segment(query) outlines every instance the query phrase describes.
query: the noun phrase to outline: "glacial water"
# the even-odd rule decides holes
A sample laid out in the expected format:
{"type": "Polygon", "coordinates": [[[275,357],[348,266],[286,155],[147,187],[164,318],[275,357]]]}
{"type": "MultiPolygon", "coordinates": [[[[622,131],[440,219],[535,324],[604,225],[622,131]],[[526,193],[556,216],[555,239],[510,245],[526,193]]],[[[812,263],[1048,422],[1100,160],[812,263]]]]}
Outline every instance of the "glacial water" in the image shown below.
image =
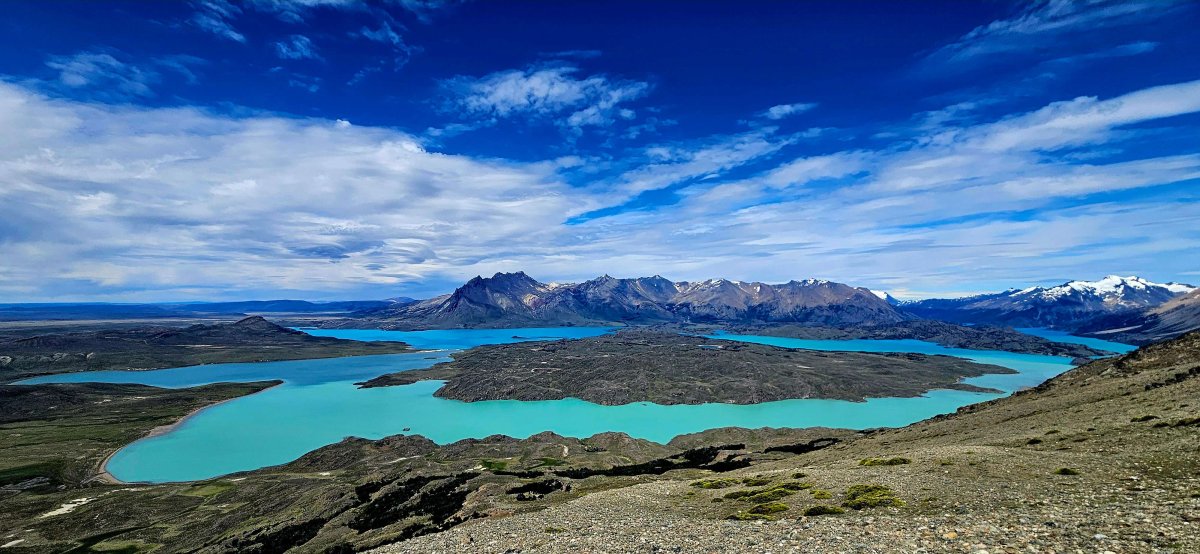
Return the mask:
{"type": "Polygon", "coordinates": [[[1017,328],[1016,330],[1023,333],[1057,342],[1079,344],[1106,351],[1122,354],[1135,350],[1137,346],[1088,337],[1083,337],[1071,335],[1066,332],[1043,328],[1017,328]]]}
{"type": "MultiPolygon", "coordinates": [[[[421,434],[440,444],[497,434],[523,438],[545,430],[580,438],[609,430],[664,443],[677,435],[718,427],[827,427],[862,428],[901,426],[1001,395],[938,389],[916,398],[876,398],[863,402],[805,399],[746,405],[715,404],[666,406],[642,402],[619,406],[603,406],[579,400],[463,402],[432,397],[442,382],[432,381],[394,387],[359,389],[353,383],[385,373],[420,368],[448,359],[448,351],[483,344],[554,338],[577,338],[602,334],[610,329],[573,327],[554,329],[458,330],[409,332],[362,330],[320,330],[310,333],[362,340],[402,340],[424,349],[446,349],[432,352],[299,361],[212,365],[138,372],[116,371],[67,374],[29,379],[24,384],[52,382],[117,382],[178,388],[216,382],[245,382],[280,378],[283,385],[204,409],[165,434],[137,441],[114,454],[107,467],[117,479],[134,482],[159,482],[195,480],[285,463],[316,448],[353,436],[375,439],[395,434],[421,434]]],[[[1070,368],[1067,358],[945,348],[921,341],[809,341],[772,337],[719,334],[712,338],[824,350],[891,351],[954,355],[1019,370],[1019,375],[982,375],[967,382],[1008,392],[1037,384],[1070,368]]]]}

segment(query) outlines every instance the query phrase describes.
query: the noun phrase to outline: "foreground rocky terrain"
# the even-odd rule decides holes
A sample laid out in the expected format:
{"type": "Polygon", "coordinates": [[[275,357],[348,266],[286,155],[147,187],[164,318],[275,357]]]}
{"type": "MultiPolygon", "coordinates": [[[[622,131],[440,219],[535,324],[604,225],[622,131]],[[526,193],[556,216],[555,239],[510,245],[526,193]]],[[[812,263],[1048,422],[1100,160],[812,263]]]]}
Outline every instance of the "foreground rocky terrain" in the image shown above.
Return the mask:
{"type": "Polygon", "coordinates": [[[0,336],[0,383],[44,374],[117,369],[137,370],[219,363],[274,361],[407,352],[411,350],[406,344],[398,342],[366,342],[314,336],[282,327],[255,315],[232,323],[199,324],[181,328],[161,327],[139,327],[131,329],[106,329],[94,331],[39,334],[28,336],[0,336]]]}
{"type": "Polygon", "coordinates": [[[899,552],[1200,552],[1200,332],[1077,368],[1039,387],[901,429],[878,431],[826,448],[717,475],[686,475],[597,493],[537,513],[474,521],[448,531],[381,548],[378,552],[899,552]],[[853,495],[865,485],[877,492],[868,503],[853,495]],[[800,483],[793,492],[779,485],[800,483]]]}
{"type": "Polygon", "coordinates": [[[868,397],[914,397],[936,388],[982,391],[989,390],[960,382],[961,378],[993,373],[1016,373],[1010,369],[947,356],[915,354],[882,354],[799,350],[630,328],[610,335],[584,339],[483,346],[453,355],[454,360],[421,370],[406,371],[380,376],[362,384],[367,387],[399,385],[432,379],[448,381],[434,396],[467,401],[494,400],[549,400],[573,397],[609,406],[644,401],[662,404],[696,404],[714,402],[748,404],[788,399],[815,398],[861,401],[868,397]]]}

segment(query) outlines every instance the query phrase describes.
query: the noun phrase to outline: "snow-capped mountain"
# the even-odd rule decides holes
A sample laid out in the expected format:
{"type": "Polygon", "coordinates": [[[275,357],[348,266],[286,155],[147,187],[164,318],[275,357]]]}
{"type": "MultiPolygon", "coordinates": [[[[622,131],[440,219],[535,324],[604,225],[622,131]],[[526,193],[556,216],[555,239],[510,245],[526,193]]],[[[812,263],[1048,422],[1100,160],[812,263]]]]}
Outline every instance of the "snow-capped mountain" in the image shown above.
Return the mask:
{"type": "Polygon", "coordinates": [[[881,291],[871,290],[871,292],[880,298],[884,300],[890,305],[895,306],[899,306],[902,302],[894,297],[889,293],[885,291],[881,291]]]}
{"type": "Polygon", "coordinates": [[[1127,308],[1142,308],[1159,305],[1180,294],[1185,294],[1196,289],[1192,286],[1175,283],[1160,284],[1151,282],[1136,276],[1123,277],[1111,275],[1097,281],[1072,281],[1050,288],[1033,287],[1021,290],[1013,297],[1027,297],[1032,296],[1044,301],[1054,301],[1066,298],[1092,297],[1101,299],[1105,303],[1114,307],[1127,308]]]}
{"type": "Polygon", "coordinates": [[[921,317],[958,322],[985,323],[1019,326],[1037,326],[1069,328],[1098,317],[1124,312],[1157,307],[1179,296],[1197,289],[1193,286],[1176,283],[1159,284],[1136,276],[1124,277],[1111,275],[1096,281],[1070,281],[1054,287],[1031,287],[956,299],[932,299],[902,304],[904,310],[921,317]]]}

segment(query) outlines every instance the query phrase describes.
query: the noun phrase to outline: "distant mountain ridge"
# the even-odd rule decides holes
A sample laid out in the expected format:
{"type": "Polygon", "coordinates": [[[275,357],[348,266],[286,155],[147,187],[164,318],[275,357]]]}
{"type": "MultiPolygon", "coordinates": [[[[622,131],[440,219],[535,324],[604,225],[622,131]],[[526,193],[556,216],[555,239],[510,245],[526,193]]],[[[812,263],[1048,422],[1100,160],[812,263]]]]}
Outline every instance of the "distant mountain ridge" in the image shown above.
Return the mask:
{"type": "Polygon", "coordinates": [[[1200,288],[1176,297],[1158,306],[1132,311],[1123,312],[1092,320],[1076,328],[1075,333],[1133,344],[1146,344],[1171,338],[1196,329],[1200,329],[1200,288]]]}
{"type": "Polygon", "coordinates": [[[127,319],[180,318],[203,316],[221,316],[292,313],[299,314],[317,314],[346,313],[414,302],[411,298],[400,297],[381,301],[375,300],[318,302],[300,300],[265,300],[221,302],[115,304],[105,303],[22,303],[0,304],[0,321],[31,320],[127,319]]]}
{"type": "Polygon", "coordinates": [[[982,323],[1008,325],[1018,327],[1050,327],[1070,329],[1089,321],[1119,313],[1139,311],[1158,307],[1180,296],[1198,290],[1194,286],[1176,283],[1159,284],[1135,276],[1123,277],[1111,275],[1097,281],[1070,281],[1054,287],[1032,287],[954,299],[932,299],[900,303],[901,309],[918,317],[961,323],[982,323]]]}
{"type": "Polygon", "coordinates": [[[489,278],[475,277],[450,294],[415,303],[360,312],[359,324],[365,319],[386,328],[507,327],[536,325],[574,325],[611,323],[704,322],[783,322],[826,325],[879,324],[902,321],[909,318],[869,290],[829,281],[812,279],[775,284],[714,279],[695,282],[674,282],[663,277],[615,278],[607,275],[576,284],[544,284],[521,272],[496,274],[489,278]]]}

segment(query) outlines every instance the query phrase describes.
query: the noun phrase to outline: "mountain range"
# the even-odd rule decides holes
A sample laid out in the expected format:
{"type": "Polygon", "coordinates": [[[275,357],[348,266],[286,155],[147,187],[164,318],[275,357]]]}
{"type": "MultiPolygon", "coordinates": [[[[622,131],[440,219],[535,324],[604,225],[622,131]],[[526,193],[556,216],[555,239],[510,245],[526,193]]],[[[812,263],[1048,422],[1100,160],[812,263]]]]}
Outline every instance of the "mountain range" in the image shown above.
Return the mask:
{"type": "Polygon", "coordinates": [[[1176,283],[1158,284],[1135,276],[1125,277],[1111,275],[1097,281],[1070,281],[1054,287],[1033,287],[953,299],[932,299],[900,303],[900,309],[917,317],[961,323],[982,323],[1026,327],[1045,327],[1074,330],[1099,318],[1106,318],[1118,314],[1133,314],[1154,309],[1197,289],[1190,285],[1176,283]]]}
{"type": "Polygon", "coordinates": [[[476,277],[449,294],[418,302],[365,311],[357,315],[384,328],[512,327],[534,325],[574,325],[614,323],[711,322],[769,323],[782,322],[818,325],[846,325],[894,323],[911,318],[868,290],[830,281],[811,279],[774,284],[713,279],[695,282],[675,282],[659,276],[623,279],[605,276],[575,284],[542,283],[521,272],[496,274],[489,278],[476,277]]]}
{"type": "Polygon", "coordinates": [[[475,277],[451,293],[422,301],[396,302],[356,312],[352,318],[327,322],[327,326],[360,327],[366,325],[387,329],[486,328],[575,325],[682,323],[749,324],[849,327],[890,324],[920,319],[1019,327],[1047,327],[1139,344],[1170,337],[1200,327],[1200,292],[1194,286],[1176,283],[1158,284],[1139,277],[1108,276],[1096,281],[1070,281],[1054,287],[1031,287],[962,298],[899,301],[887,293],[824,280],[808,279],[778,284],[717,279],[698,281],[672,281],[663,277],[617,278],[607,275],[579,283],[542,283],[521,272],[475,277]]]}

